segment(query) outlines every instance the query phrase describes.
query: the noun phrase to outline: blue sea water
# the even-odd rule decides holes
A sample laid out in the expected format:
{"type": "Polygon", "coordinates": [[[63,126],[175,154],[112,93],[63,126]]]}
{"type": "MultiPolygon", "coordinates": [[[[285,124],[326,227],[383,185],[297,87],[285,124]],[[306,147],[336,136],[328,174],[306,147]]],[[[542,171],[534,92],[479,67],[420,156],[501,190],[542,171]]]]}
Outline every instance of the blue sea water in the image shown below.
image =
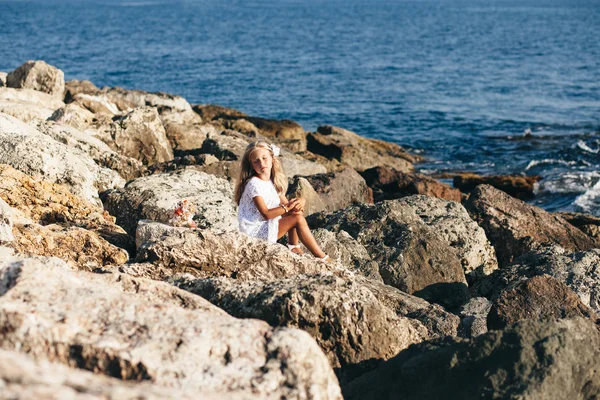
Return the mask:
{"type": "Polygon", "coordinates": [[[323,124],[339,125],[365,136],[396,142],[426,157],[427,161],[417,167],[424,173],[464,170],[487,174],[522,174],[543,176],[535,203],[549,210],[574,210],[600,213],[600,0],[555,1],[549,0],[397,0],[285,0],[181,1],[139,0],[86,1],[82,0],[0,1],[0,71],[11,71],[29,59],[42,59],[63,69],[67,79],[89,79],[96,84],[174,93],[184,96],[192,103],[211,103],[236,108],[252,115],[296,120],[310,131],[323,124]]]}

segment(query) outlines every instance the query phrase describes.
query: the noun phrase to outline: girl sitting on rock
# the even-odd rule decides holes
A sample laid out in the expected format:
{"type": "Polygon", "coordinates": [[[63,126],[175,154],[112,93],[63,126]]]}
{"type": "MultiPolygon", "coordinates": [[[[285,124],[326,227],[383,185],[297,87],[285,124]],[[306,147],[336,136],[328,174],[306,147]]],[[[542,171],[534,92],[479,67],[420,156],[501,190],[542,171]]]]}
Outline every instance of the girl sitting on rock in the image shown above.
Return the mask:
{"type": "Polygon", "coordinates": [[[298,240],[302,242],[311,253],[322,261],[330,261],[329,257],[321,250],[313,236],[303,215],[305,199],[301,198],[295,198],[288,201],[285,195],[287,188],[287,179],[284,173],[280,162],[277,158],[280,150],[276,145],[269,145],[266,141],[259,140],[249,144],[246,149],[241,161],[239,176],[235,190],[235,201],[239,207],[238,213],[239,229],[250,236],[269,241],[274,243],[285,234],[289,232],[288,239],[290,249],[298,254],[302,254],[298,240]]]}

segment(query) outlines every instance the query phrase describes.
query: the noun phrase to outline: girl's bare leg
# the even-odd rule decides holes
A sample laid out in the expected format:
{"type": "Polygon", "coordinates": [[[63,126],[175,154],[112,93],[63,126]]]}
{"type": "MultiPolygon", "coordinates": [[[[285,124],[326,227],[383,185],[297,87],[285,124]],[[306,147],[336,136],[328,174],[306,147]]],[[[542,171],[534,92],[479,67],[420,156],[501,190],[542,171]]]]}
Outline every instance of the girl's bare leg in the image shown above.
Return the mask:
{"type": "MultiPolygon", "coordinates": [[[[296,228],[291,228],[288,233],[288,241],[290,245],[296,245],[299,243],[299,239],[296,228]]],[[[297,254],[303,254],[303,250],[299,248],[295,248],[291,250],[291,251],[297,254]]]]}
{"type": "MultiPolygon", "coordinates": [[[[294,229],[300,240],[313,255],[320,258],[324,257],[325,253],[321,250],[313,236],[303,215],[301,214],[293,214],[282,217],[279,221],[279,225],[278,238],[280,238],[286,233],[294,229]]],[[[291,243],[291,236],[290,241],[291,243]]]]}

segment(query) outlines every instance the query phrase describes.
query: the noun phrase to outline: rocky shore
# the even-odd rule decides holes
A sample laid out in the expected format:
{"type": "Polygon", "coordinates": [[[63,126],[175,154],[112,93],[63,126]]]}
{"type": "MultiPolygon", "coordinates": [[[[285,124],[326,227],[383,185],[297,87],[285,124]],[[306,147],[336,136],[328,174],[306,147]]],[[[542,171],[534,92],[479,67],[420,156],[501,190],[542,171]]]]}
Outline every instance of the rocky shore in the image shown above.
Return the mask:
{"type": "Polygon", "coordinates": [[[85,399],[382,399],[387,398],[594,399],[600,397],[600,219],[584,214],[546,212],[521,200],[530,197],[536,178],[455,176],[454,188],[414,170],[421,158],[392,143],[364,138],[343,128],[325,125],[307,133],[297,122],[269,120],[217,105],[194,105],[176,95],[98,86],[88,81],[65,81],[63,71],[42,61],[28,61],[16,70],[0,74],[0,399],[62,398],[85,399]],[[233,187],[237,165],[246,145],[259,137],[282,147],[281,159],[290,182],[288,194],[307,198],[306,217],[318,241],[336,263],[320,263],[310,256],[293,254],[284,246],[250,238],[238,232],[233,187]],[[194,205],[196,229],[171,225],[172,211],[184,198],[194,205]]]}

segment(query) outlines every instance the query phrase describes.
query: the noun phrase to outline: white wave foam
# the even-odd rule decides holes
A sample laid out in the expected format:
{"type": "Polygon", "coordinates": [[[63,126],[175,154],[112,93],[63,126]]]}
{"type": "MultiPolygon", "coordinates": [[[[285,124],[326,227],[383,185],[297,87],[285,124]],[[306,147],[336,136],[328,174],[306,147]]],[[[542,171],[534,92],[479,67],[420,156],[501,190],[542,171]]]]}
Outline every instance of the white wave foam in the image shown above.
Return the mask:
{"type": "Polygon", "coordinates": [[[590,153],[597,154],[600,150],[600,148],[597,149],[593,149],[588,146],[583,140],[579,140],[577,143],[577,147],[578,147],[583,150],[590,153]]]}
{"type": "Polygon", "coordinates": [[[600,179],[595,184],[595,185],[586,191],[575,199],[574,204],[577,207],[578,211],[581,211],[589,213],[596,214],[600,211],[600,179]]]}
{"type": "Polygon", "coordinates": [[[573,172],[565,173],[555,176],[545,177],[543,180],[539,182],[538,191],[539,194],[543,192],[555,194],[578,193],[582,193],[582,195],[600,182],[600,172],[594,171],[588,171],[586,172],[573,172]]]}
{"type": "Polygon", "coordinates": [[[567,166],[571,166],[577,164],[577,161],[568,161],[557,159],[544,159],[542,160],[533,160],[529,162],[525,169],[525,171],[526,171],[538,165],[547,164],[559,164],[567,166]]]}

